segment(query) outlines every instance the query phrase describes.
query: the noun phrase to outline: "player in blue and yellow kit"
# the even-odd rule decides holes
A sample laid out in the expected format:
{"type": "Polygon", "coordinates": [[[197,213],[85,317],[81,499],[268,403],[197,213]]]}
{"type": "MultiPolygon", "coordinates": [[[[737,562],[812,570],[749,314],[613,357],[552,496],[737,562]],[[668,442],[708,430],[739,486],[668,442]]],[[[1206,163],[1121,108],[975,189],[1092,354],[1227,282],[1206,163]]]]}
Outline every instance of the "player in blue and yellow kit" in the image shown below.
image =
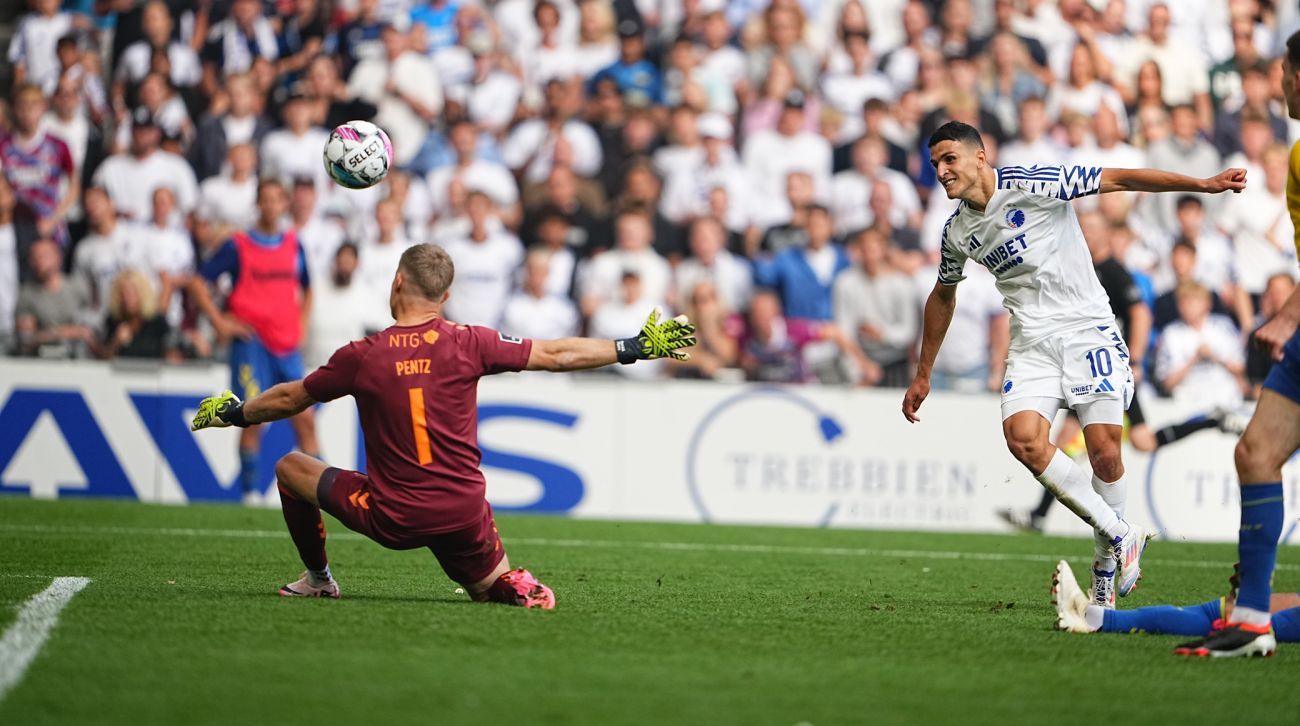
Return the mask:
{"type": "MultiPolygon", "coordinates": [[[[257,189],[258,220],[253,228],[235,233],[200,269],[200,277],[190,285],[197,303],[223,337],[230,340],[231,389],[246,401],[276,384],[301,379],[304,374],[300,348],[311,299],[310,280],[304,254],[294,229],[281,229],[281,222],[287,209],[287,192],[278,180],[262,180],[257,189]],[[206,285],[228,275],[233,283],[224,313],[217,309],[206,285]]],[[[241,430],[239,449],[241,467],[239,481],[245,503],[257,502],[262,483],[256,480],[260,461],[261,437],[260,426],[241,430]]],[[[300,451],[318,457],[313,412],[310,408],[290,419],[300,451]]]]}
{"type": "MultiPolygon", "coordinates": [[[[1271,655],[1278,641],[1270,622],[1271,581],[1284,519],[1282,467],[1300,447],[1300,334],[1300,288],[1295,289],[1279,312],[1255,333],[1255,344],[1270,354],[1275,362],[1265,382],[1255,413],[1235,449],[1235,462],[1241,488],[1241,525],[1239,533],[1240,587],[1237,603],[1224,627],[1214,630],[1204,638],[1178,647],[1177,654],[1219,657],[1271,655]]],[[[1300,119],[1300,31],[1287,39],[1282,84],[1290,118],[1300,119]]],[[[1297,231],[1295,245],[1300,252],[1300,142],[1291,148],[1286,193],[1288,210],[1297,231]]]]}

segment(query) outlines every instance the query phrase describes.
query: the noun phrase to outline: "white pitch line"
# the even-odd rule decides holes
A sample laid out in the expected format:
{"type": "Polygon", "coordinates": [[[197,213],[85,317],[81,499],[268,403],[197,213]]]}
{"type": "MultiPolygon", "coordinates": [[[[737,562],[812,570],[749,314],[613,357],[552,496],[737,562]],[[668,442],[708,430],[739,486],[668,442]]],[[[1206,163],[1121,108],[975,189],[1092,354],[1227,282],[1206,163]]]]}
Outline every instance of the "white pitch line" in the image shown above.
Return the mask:
{"type": "MultiPolygon", "coordinates": [[[[577,548],[613,548],[756,554],[782,554],[912,559],[965,560],[1007,562],[1053,563],[1075,555],[1064,554],[1003,553],[968,551],[950,551],[743,544],[675,542],[624,540],[597,540],[506,537],[502,540],[510,545],[577,548]]],[[[250,530],[179,528],[89,527],[67,527],[40,525],[16,525],[2,524],[0,533],[11,532],[47,535],[58,534],[81,535],[139,535],[228,538],[280,539],[288,534],[281,530],[250,530]]],[[[1230,567],[1232,563],[1197,560],[1168,560],[1145,558],[1145,562],[1157,566],[1220,570],[1230,567]]],[[[329,539],[366,540],[362,535],[349,532],[331,532],[329,539]]],[[[1280,563],[1275,568],[1282,571],[1300,571],[1300,565],[1280,563]]]]}
{"type": "Polygon", "coordinates": [[[61,612],[75,594],[82,590],[92,580],[81,577],[58,577],[43,591],[35,595],[24,604],[15,621],[0,640],[0,701],[3,701],[9,690],[20,681],[29,665],[44,645],[58,621],[61,612]]]}

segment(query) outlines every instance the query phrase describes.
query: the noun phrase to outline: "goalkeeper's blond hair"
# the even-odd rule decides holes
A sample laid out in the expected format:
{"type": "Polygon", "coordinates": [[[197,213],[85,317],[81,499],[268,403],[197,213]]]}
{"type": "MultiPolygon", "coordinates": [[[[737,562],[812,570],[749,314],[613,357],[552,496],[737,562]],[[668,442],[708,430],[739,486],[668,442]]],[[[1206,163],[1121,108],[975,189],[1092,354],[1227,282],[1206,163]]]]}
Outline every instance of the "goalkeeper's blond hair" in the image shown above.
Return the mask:
{"type": "Polygon", "coordinates": [[[423,296],[430,301],[439,302],[450,286],[454,277],[454,265],[452,259],[442,247],[429,243],[421,243],[413,246],[405,250],[400,259],[398,268],[423,296]]]}

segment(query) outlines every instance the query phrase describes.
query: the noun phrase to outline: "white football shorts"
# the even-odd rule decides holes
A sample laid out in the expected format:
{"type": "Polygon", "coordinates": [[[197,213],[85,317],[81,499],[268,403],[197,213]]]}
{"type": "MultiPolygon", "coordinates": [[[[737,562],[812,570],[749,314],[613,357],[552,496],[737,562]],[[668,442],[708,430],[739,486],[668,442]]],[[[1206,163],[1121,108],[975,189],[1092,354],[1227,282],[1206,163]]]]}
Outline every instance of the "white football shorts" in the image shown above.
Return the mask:
{"type": "Polygon", "coordinates": [[[1062,406],[1074,409],[1083,427],[1093,423],[1120,425],[1134,393],[1134,384],[1129,362],[1129,354],[1116,323],[1096,326],[1049,337],[1030,346],[1009,352],[1001,399],[1003,421],[1019,411],[1036,410],[1050,422],[1062,406]]]}

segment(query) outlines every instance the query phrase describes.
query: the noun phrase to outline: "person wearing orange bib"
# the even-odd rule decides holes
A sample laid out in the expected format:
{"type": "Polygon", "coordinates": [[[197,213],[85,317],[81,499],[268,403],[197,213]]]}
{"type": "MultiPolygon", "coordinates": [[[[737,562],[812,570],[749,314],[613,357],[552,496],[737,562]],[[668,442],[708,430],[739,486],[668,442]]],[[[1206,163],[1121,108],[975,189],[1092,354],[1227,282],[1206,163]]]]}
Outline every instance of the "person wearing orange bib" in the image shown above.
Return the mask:
{"type": "MultiPolygon", "coordinates": [[[[303,249],[293,228],[282,229],[281,222],[287,209],[287,192],[278,180],[263,180],[257,190],[258,220],[252,229],[237,232],[200,267],[200,277],[190,286],[200,310],[209,317],[220,336],[230,341],[231,389],[247,400],[278,383],[301,379],[304,373],[300,347],[311,300],[310,279],[303,249]],[[213,283],[228,275],[232,287],[223,313],[214,303],[207,283],[213,283]]],[[[259,503],[267,481],[259,481],[261,438],[260,426],[242,430],[239,444],[240,466],[239,485],[245,504],[259,503]]],[[[310,456],[319,456],[312,409],[308,409],[290,419],[299,449],[310,456]]]]}

